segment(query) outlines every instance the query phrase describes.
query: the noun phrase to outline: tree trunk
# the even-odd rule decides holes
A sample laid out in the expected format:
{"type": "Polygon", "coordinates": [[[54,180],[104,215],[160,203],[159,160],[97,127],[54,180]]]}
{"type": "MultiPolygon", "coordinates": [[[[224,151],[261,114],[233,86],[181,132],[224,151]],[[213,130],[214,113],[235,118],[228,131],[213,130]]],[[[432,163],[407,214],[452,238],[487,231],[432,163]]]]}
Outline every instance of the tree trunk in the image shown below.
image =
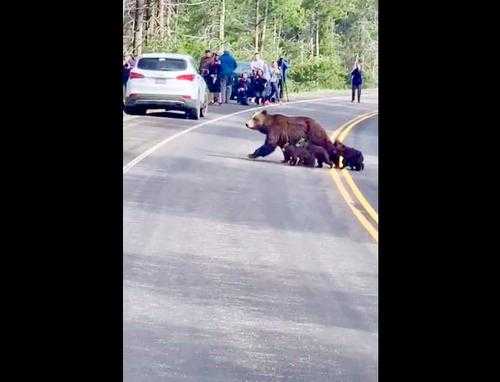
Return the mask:
{"type": "Polygon", "coordinates": [[[316,57],[319,58],[320,49],[319,44],[319,27],[320,29],[319,20],[319,16],[316,21],[316,57]]]}
{"type": "Polygon", "coordinates": [[[256,0],[256,8],[255,35],[255,52],[258,52],[259,50],[259,10],[260,0],[256,0]]]}
{"type": "Polygon", "coordinates": [[[147,46],[151,40],[152,35],[151,32],[151,26],[153,18],[153,14],[152,11],[153,3],[152,5],[153,0],[146,0],[145,3],[145,14],[144,25],[145,23],[144,45],[147,46]]]}
{"type": "Polygon", "coordinates": [[[219,23],[219,39],[221,44],[221,48],[224,49],[224,35],[225,15],[225,0],[221,0],[220,20],[219,23]]]}
{"type": "Polygon", "coordinates": [[[264,49],[266,34],[267,24],[268,8],[268,4],[269,0],[266,0],[265,7],[265,11],[263,23],[261,40],[260,45],[260,51],[262,54],[263,49],[264,49]]]}
{"type": "Polygon", "coordinates": [[[304,41],[301,41],[300,43],[301,47],[300,54],[301,60],[301,64],[304,64],[304,41]]]}
{"type": "Polygon", "coordinates": [[[277,38],[276,55],[277,58],[280,52],[280,45],[282,32],[283,24],[283,20],[281,19],[280,18],[278,31],[277,38]]]}
{"type": "Polygon", "coordinates": [[[273,43],[272,47],[274,55],[277,56],[277,46],[276,42],[277,26],[277,20],[278,19],[274,18],[273,27],[273,43]]]}
{"type": "Polygon", "coordinates": [[[135,26],[134,42],[133,47],[134,54],[139,55],[142,53],[143,37],[143,30],[144,8],[144,0],[136,0],[135,26]]]}
{"type": "Polygon", "coordinates": [[[159,0],[158,10],[159,34],[160,38],[163,39],[165,35],[165,21],[164,17],[165,13],[165,0],[159,0]]]}

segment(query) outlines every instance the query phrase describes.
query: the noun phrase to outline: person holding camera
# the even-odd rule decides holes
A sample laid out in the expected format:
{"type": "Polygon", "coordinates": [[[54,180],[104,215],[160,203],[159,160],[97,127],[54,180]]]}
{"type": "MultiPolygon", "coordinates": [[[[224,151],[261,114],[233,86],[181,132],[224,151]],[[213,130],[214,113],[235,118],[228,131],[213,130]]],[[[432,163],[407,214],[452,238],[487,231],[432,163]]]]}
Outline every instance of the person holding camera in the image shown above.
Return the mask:
{"type": "Polygon", "coordinates": [[[363,81],[362,74],[361,63],[356,60],[353,70],[351,72],[352,92],[352,96],[351,103],[353,103],[355,99],[356,91],[357,89],[357,99],[359,104],[360,102],[361,90],[363,81]]]}
{"type": "Polygon", "coordinates": [[[248,77],[247,73],[242,73],[238,81],[237,88],[237,102],[241,104],[242,105],[248,105],[248,101],[250,84],[250,80],[248,77]]]}

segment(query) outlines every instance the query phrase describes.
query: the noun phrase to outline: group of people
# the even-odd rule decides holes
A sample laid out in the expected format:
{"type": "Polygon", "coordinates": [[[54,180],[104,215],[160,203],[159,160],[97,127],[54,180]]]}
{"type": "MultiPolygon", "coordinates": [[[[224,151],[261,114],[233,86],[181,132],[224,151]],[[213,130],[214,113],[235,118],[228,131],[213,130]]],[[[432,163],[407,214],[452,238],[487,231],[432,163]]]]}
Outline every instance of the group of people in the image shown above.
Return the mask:
{"type": "Polygon", "coordinates": [[[238,91],[237,98],[238,102],[244,105],[248,105],[249,100],[253,100],[258,105],[273,103],[280,103],[283,98],[284,87],[286,79],[286,73],[288,69],[288,63],[282,57],[270,65],[260,58],[260,56],[257,52],[250,64],[251,74],[242,73],[238,79],[238,91]]]}
{"type": "MultiPolygon", "coordinates": [[[[261,58],[259,53],[255,53],[253,59],[250,63],[250,73],[243,72],[236,78],[237,84],[235,98],[239,104],[248,105],[251,101],[259,105],[266,105],[270,103],[280,103],[286,89],[286,78],[289,65],[287,61],[281,57],[270,65],[261,58]]],[[[234,72],[238,64],[227,49],[220,55],[207,49],[199,64],[199,71],[205,80],[209,91],[209,104],[215,104],[229,103],[233,90],[234,72]]],[[[357,94],[357,101],[360,102],[363,79],[361,64],[357,59],[350,74],[352,87],[352,97],[351,102],[355,101],[357,94]]],[[[124,89],[129,76],[130,71],[135,65],[136,59],[132,54],[125,58],[123,63],[122,80],[124,89]]]]}
{"type": "Polygon", "coordinates": [[[233,73],[237,66],[236,61],[229,51],[226,50],[220,55],[207,49],[200,61],[199,68],[199,72],[206,82],[209,92],[209,104],[220,103],[218,104],[226,103],[230,100],[232,91],[231,84],[233,73]]]}
{"type": "Polygon", "coordinates": [[[206,49],[204,56],[200,59],[199,71],[205,80],[210,94],[209,104],[219,103],[220,104],[230,102],[233,89],[233,81],[237,81],[235,89],[237,93],[235,96],[237,102],[243,105],[248,105],[251,100],[259,105],[268,104],[272,102],[277,103],[281,102],[283,95],[283,90],[286,79],[286,72],[288,69],[288,63],[282,58],[274,62],[270,65],[260,58],[259,52],[255,54],[250,64],[250,73],[242,72],[236,80],[234,74],[237,64],[233,56],[226,49],[221,55],[206,49]]]}

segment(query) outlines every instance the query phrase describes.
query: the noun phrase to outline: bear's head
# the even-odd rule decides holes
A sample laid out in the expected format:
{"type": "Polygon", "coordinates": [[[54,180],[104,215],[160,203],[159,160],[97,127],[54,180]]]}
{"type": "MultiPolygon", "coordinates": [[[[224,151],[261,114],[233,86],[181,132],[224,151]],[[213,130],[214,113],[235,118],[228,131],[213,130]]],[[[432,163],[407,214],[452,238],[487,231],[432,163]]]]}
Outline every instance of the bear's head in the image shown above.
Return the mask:
{"type": "Polygon", "coordinates": [[[337,152],[342,153],[345,151],[346,147],[343,143],[335,139],[334,146],[337,152]]]}
{"type": "Polygon", "coordinates": [[[256,112],[245,124],[246,127],[250,129],[258,130],[264,127],[268,114],[266,110],[261,110],[263,111],[256,112]]]}

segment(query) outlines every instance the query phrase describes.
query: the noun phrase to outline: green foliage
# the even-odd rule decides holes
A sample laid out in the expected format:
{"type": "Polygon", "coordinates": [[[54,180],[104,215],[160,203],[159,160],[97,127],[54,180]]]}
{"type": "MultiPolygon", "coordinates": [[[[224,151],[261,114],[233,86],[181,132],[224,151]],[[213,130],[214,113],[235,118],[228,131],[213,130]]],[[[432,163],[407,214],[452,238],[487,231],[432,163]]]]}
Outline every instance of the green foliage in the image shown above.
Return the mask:
{"type": "MultiPolygon", "coordinates": [[[[270,63],[282,55],[292,62],[292,68],[289,74],[288,92],[320,89],[340,89],[349,86],[349,74],[357,57],[362,61],[366,86],[376,85],[378,80],[378,6],[376,0],[259,0],[259,40],[262,47],[262,57],[270,63]],[[262,45],[262,28],[266,25],[265,38],[262,45]],[[266,24],[264,24],[266,1],[268,6],[266,24]],[[319,37],[319,56],[316,44],[316,37],[319,37]]],[[[169,25],[170,37],[160,39],[157,26],[153,36],[149,38],[143,48],[143,52],[180,52],[190,54],[198,61],[206,48],[219,51],[224,47],[230,50],[237,60],[250,61],[255,51],[256,9],[257,0],[225,0],[224,41],[219,41],[219,28],[222,0],[191,0],[182,5],[176,6],[169,25]]],[[[124,20],[124,51],[132,51],[135,0],[128,0],[124,20]]],[[[158,4],[157,0],[151,0],[147,4],[158,4]]]]}
{"type": "Polygon", "coordinates": [[[338,60],[333,57],[323,57],[318,59],[314,59],[308,62],[293,65],[289,73],[289,79],[292,84],[293,91],[298,91],[320,89],[342,89],[346,86],[348,75],[338,60]]]}

